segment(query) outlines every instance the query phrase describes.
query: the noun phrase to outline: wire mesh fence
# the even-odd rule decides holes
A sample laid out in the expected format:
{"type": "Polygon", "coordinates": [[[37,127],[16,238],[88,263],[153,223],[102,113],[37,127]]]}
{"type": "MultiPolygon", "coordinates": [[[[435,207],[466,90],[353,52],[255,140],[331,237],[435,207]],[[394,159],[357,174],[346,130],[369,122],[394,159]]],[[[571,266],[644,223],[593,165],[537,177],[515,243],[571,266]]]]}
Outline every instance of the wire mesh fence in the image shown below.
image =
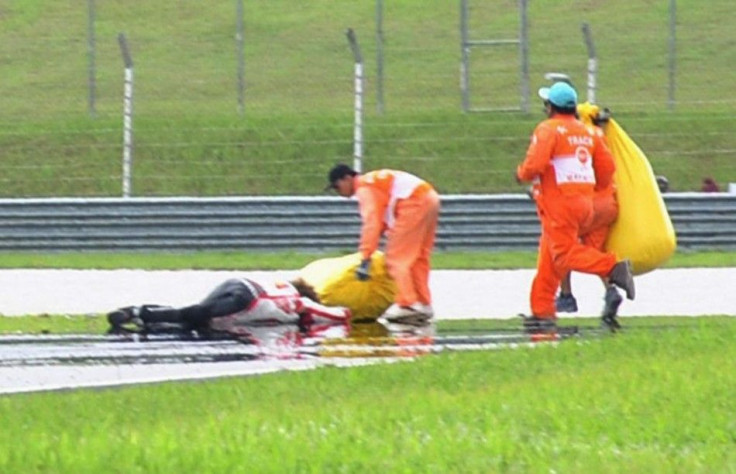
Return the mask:
{"type": "Polygon", "coordinates": [[[698,190],[702,177],[713,176],[721,185],[736,180],[736,135],[731,124],[736,101],[732,95],[735,32],[730,23],[730,1],[627,0],[619,2],[528,0],[453,0],[336,2],[225,0],[201,4],[189,2],[37,2],[13,5],[4,12],[0,51],[4,75],[0,98],[0,196],[119,196],[123,194],[123,98],[125,77],[118,36],[125,33],[135,67],[131,196],[313,194],[321,191],[326,170],[337,161],[353,161],[353,58],[344,32],[354,29],[365,61],[364,168],[399,167],[423,176],[447,193],[491,193],[517,190],[510,173],[524,153],[532,127],[542,116],[535,93],[549,71],[569,74],[584,100],[586,94],[588,55],[581,25],[589,25],[598,58],[596,101],[609,108],[648,155],[656,173],[667,175],[674,191],[698,190]],[[462,38],[479,44],[467,49],[462,38]],[[463,97],[463,78],[467,79],[467,97],[463,97]]]}

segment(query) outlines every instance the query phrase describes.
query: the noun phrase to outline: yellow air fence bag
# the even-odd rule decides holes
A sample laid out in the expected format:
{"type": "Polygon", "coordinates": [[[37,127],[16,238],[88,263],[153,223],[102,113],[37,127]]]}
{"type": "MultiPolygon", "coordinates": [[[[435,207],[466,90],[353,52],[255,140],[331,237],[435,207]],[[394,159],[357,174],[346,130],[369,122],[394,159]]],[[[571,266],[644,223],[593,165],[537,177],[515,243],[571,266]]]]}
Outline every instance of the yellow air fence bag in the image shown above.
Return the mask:
{"type": "Polygon", "coordinates": [[[362,261],[361,253],[357,253],[339,257],[316,260],[302,268],[299,276],[309,284],[313,286],[323,304],[330,306],[342,306],[347,307],[352,311],[354,319],[377,319],[393,303],[396,292],[396,285],[386,270],[385,258],[382,252],[378,251],[372,255],[370,270],[370,279],[366,281],[359,281],[354,274],[362,261]]]}
{"type": "MultiPolygon", "coordinates": [[[[615,253],[619,259],[627,258],[631,260],[634,274],[639,275],[658,268],[671,257],[676,248],[676,234],[650,164],[643,152],[621,127],[612,118],[603,127],[608,144],[614,157],[616,166],[615,180],[619,207],[619,215],[610,232],[606,244],[606,250],[615,253]]],[[[587,103],[579,106],[578,111],[581,118],[587,123],[592,124],[592,119],[598,112],[598,107],[587,103]]]]}

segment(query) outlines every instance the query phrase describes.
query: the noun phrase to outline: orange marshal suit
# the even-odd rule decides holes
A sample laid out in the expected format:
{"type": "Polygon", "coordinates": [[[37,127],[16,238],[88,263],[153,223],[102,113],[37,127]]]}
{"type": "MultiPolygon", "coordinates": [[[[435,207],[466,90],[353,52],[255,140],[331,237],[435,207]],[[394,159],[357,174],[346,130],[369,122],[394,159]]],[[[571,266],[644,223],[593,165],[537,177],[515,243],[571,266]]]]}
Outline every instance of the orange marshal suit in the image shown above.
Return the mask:
{"type": "Polygon", "coordinates": [[[383,169],[364,174],[355,177],[355,194],[359,203],[362,225],[359,250],[364,259],[370,258],[371,254],[378,248],[380,237],[385,231],[387,235],[385,254],[388,272],[396,282],[397,287],[396,304],[403,306],[408,306],[417,302],[427,305],[431,304],[431,295],[429,287],[430,257],[434,245],[440,206],[438,194],[429,183],[407,172],[383,169]]]}
{"type": "Polygon", "coordinates": [[[536,275],[532,284],[530,300],[532,314],[539,318],[556,318],[554,298],[561,278],[571,270],[597,275],[603,277],[608,275],[616,262],[615,254],[603,252],[591,242],[581,242],[582,233],[589,231],[594,223],[594,192],[596,188],[604,189],[611,183],[615,166],[610,152],[601,134],[570,115],[557,114],[539,124],[534,131],[525,159],[517,168],[517,177],[522,181],[534,182],[533,193],[541,225],[541,233],[536,275]]]}

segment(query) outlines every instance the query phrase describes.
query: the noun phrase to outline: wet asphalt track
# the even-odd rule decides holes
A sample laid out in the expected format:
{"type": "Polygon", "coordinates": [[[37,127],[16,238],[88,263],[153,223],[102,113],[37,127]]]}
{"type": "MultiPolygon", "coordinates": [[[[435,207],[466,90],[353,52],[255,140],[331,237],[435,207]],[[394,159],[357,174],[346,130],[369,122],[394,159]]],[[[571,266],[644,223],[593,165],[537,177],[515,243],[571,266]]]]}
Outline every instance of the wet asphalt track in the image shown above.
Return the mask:
{"type": "MultiPolygon", "coordinates": [[[[252,348],[214,347],[215,353],[230,350],[241,352],[243,356],[220,358],[217,362],[195,357],[184,363],[188,354],[199,351],[186,343],[164,344],[162,350],[171,352],[172,358],[140,360],[118,356],[120,351],[130,354],[148,354],[157,350],[151,343],[128,343],[112,348],[108,342],[93,342],[84,347],[76,346],[69,357],[93,353],[106,355],[94,363],[84,362],[84,356],[72,363],[46,365],[42,359],[55,351],[70,352],[69,346],[44,344],[35,346],[0,346],[0,394],[122,385],[262,374],[286,370],[305,370],[325,366],[352,366],[402,358],[324,357],[307,352],[295,356],[260,352],[251,357],[247,354],[252,348]]],[[[28,314],[100,314],[120,306],[147,303],[185,305],[199,300],[220,282],[229,277],[247,275],[255,279],[281,279],[293,277],[295,272],[157,271],[120,270],[110,271],[37,270],[0,270],[1,313],[8,316],[28,314]]],[[[732,290],[736,277],[736,269],[683,269],[661,270],[637,277],[637,300],[625,301],[620,310],[620,316],[669,315],[699,316],[715,314],[736,315],[736,292],[732,290]]],[[[440,270],[432,273],[434,304],[438,319],[508,318],[527,310],[527,295],[533,272],[529,270],[485,271],[458,271],[440,270]]],[[[573,284],[580,308],[578,316],[595,316],[600,312],[602,291],[598,279],[582,275],[574,275],[573,284]]],[[[491,349],[506,341],[476,346],[491,349]]]]}

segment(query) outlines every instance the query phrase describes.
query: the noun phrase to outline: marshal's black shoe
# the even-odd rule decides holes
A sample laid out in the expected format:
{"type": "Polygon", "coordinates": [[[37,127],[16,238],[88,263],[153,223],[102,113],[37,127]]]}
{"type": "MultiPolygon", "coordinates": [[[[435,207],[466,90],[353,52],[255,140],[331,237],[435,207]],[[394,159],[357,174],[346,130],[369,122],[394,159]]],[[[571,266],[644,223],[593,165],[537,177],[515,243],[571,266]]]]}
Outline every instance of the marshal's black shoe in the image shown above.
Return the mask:
{"type": "Polygon", "coordinates": [[[556,311],[559,312],[574,313],[578,311],[577,303],[575,297],[571,294],[566,294],[560,293],[557,297],[555,301],[556,311]]]}
{"type": "Polygon", "coordinates": [[[622,296],[618,292],[615,287],[611,286],[607,288],[604,298],[604,305],[601,322],[603,327],[615,332],[621,328],[621,326],[617,318],[617,312],[619,307],[623,300],[622,296]]]}
{"type": "Polygon", "coordinates": [[[525,332],[529,334],[549,334],[557,332],[556,318],[541,318],[534,316],[519,315],[523,318],[523,327],[525,332]]]}
{"type": "Polygon", "coordinates": [[[633,277],[632,268],[630,260],[626,259],[619,262],[614,266],[609,275],[609,281],[625,291],[627,299],[631,300],[635,300],[635,286],[633,277]]]}

